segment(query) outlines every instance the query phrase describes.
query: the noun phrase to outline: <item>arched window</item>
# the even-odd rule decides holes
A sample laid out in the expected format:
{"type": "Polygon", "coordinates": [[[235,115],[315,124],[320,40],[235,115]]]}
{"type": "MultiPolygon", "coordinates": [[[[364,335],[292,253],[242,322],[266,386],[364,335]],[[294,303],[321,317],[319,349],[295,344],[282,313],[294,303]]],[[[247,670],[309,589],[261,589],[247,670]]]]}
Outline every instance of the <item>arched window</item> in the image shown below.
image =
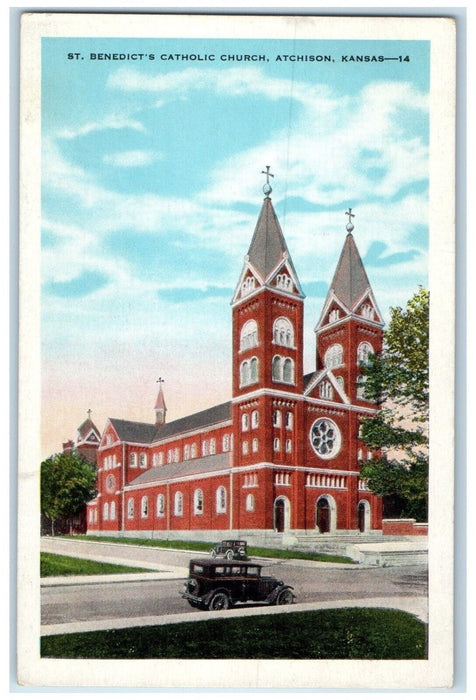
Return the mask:
{"type": "Polygon", "coordinates": [[[109,518],[109,505],[106,501],[103,506],[103,520],[108,520],[109,518]]]}
{"type": "Polygon", "coordinates": [[[291,384],[294,384],[294,361],[290,358],[283,358],[279,356],[274,356],[272,363],[272,377],[273,381],[291,384]]]}
{"type": "Polygon", "coordinates": [[[140,468],[147,468],[147,454],[143,452],[141,454],[140,452],[139,462],[140,468]]]}
{"type": "Polygon", "coordinates": [[[280,439],[278,438],[274,438],[273,445],[273,447],[274,451],[280,451],[280,439]]]}
{"type": "Polygon", "coordinates": [[[134,518],[134,499],[129,497],[127,506],[128,518],[130,519],[134,518]]]}
{"type": "Polygon", "coordinates": [[[183,497],[182,492],[178,491],[175,493],[174,500],[174,515],[178,516],[182,516],[183,514],[183,497]]]}
{"type": "Polygon", "coordinates": [[[333,397],[333,391],[331,383],[328,381],[324,381],[320,384],[319,389],[319,394],[321,398],[330,399],[334,398],[333,397]]]}
{"type": "Polygon", "coordinates": [[[258,439],[256,438],[254,438],[252,442],[252,450],[253,452],[257,452],[259,447],[258,439]]]}
{"type": "Polygon", "coordinates": [[[247,431],[249,427],[249,419],[248,414],[244,413],[243,415],[242,413],[242,431],[247,431]]]}
{"type": "Polygon", "coordinates": [[[246,503],[245,508],[246,506],[246,511],[250,512],[254,511],[254,495],[250,493],[246,495],[246,503]]]}
{"type": "Polygon", "coordinates": [[[249,449],[248,441],[243,441],[242,444],[242,454],[247,456],[249,449]]]}
{"type": "Polygon", "coordinates": [[[366,377],[360,374],[357,378],[357,398],[360,399],[365,400],[365,387],[366,377]]]}
{"type": "Polygon", "coordinates": [[[191,447],[191,456],[192,458],[196,458],[197,454],[197,447],[196,443],[193,443],[191,447]]]}
{"type": "Polygon", "coordinates": [[[130,454],[129,461],[129,466],[132,467],[137,467],[137,455],[135,452],[131,452],[130,454]]]}
{"type": "Polygon", "coordinates": [[[165,499],[163,494],[158,494],[156,504],[156,513],[158,517],[163,517],[165,512],[165,499]]]}
{"type": "Polygon", "coordinates": [[[216,513],[226,513],[226,490],[224,486],[219,486],[216,492],[216,513]]]}
{"type": "Polygon", "coordinates": [[[228,452],[230,449],[230,438],[229,434],[225,434],[223,437],[222,442],[222,451],[224,452],[228,452]]]}
{"type": "Polygon", "coordinates": [[[279,410],[274,410],[273,413],[273,426],[276,427],[281,427],[282,417],[281,411],[279,410]]]}
{"type": "Polygon", "coordinates": [[[249,384],[250,382],[250,371],[249,362],[245,361],[241,364],[240,369],[240,386],[245,386],[249,384]]]}
{"type": "Polygon", "coordinates": [[[292,430],[293,426],[293,413],[291,412],[287,412],[286,415],[286,420],[285,425],[286,429],[291,430],[292,430]]]}
{"type": "Polygon", "coordinates": [[[258,359],[255,357],[253,357],[250,362],[250,383],[254,383],[258,381],[258,359]]]}
{"type": "Polygon", "coordinates": [[[254,410],[251,415],[251,426],[253,429],[258,427],[259,425],[259,414],[257,410],[254,410]]]}
{"type": "Polygon", "coordinates": [[[276,344],[294,348],[294,328],[292,323],[287,317],[281,317],[276,319],[273,325],[273,342],[276,344]]]}
{"type": "Polygon", "coordinates": [[[327,368],[333,368],[337,367],[342,366],[343,362],[343,347],[339,344],[334,344],[329,347],[326,352],[324,358],[324,363],[327,368]]]}
{"type": "Polygon", "coordinates": [[[196,489],[194,492],[194,514],[199,515],[203,514],[203,491],[200,489],[196,489]]]}
{"type": "Polygon", "coordinates": [[[374,353],[373,348],[370,343],[366,342],[362,342],[358,347],[357,354],[357,365],[366,364],[368,361],[369,355],[374,353]]]}
{"type": "Polygon", "coordinates": [[[116,519],[116,509],[115,502],[111,502],[110,507],[110,520],[113,521],[116,519]]]}
{"type": "Polygon", "coordinates": [[[339,319],[340,313],[338,309],[335,309],[331,311],[329,315],[329,323],[331,323],[336,321],[339,319]]]}
{"type": "Polygon", "coordinates": [[[362,306],[361,313],[362,317],[367,318],[365,319],[373,320],[374,316],[374,311],[373,307],[369,304],[365,304],[362,306]]]}
{"type": "Polygon", "coordinates": [[[276,285],[277,287],[288,291],[292,290],[292,281],[288,274],[278,274],[276,280],[276,285]]]}
{"type": "Polygon", "coordinates": [[[258,346],[258,328],[257,324],[255,320],[248,320],[243,326],[241,330],[240,339],[240,350],[245,350],[254,347],[258,346]]]}
{"type": "Polygon", "coordinates": [[[293,383],[294,379],[294,364],[292,359],[286,357],[283,364],[283,382],[288,383],[293,383]]]}
{"type": "Polygon", "coordinates": [[[287,439],[286,442],[286,453],[291,453],[292,451],[292,443],[291,439],[287,439]]]}
{"type": "Polygon", "coordinates": [[[241,291],[241,296],[245,296],[249,294],[254,290],[255,286],[255,278],[250,276],[246,278],[242,284],[241,291]]]}
{"type": "Polygon", "coordinates": [[[216,453],[216,440],[215,438],[211,438],[210,441],[210,454],[213,455],[216,453]]]}
{"type": "Polygon", "coordinates": [[[280,381],[281,377],[281,357],[276,355],[273,359],[272,364],[272,377],[273,381],[280,381]]]}
{"type": "Polygon", "coordinates": [[[141,500],[141,517],[143,518],[147,518],[148,516],[148,498],[147,496],[143,496],[141,500]]]}
{"type": "Polygon", "coordinates": [[[190,445],[185,445],[184,448],[184,459],[185,461],[190,459],[190,445]]]}

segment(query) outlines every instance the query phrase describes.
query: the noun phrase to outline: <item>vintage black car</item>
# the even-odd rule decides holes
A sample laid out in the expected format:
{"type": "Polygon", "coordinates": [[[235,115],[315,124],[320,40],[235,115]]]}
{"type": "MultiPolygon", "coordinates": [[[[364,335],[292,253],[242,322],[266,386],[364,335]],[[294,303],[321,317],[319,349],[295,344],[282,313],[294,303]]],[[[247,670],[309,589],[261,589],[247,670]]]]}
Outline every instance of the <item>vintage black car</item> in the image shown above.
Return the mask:
{"type": "Polygon", "coordinates": [[[243,540],[224,540],[219,543],[215,544],[210,551],[210,555],[214,558],[218,556],[224,556],[227,560],[238,559],[247,560],[247,542],[243,540]]]}
{"type": "Polygon", "coordinates": [[[261,572],[262,565],[250,562],[239,562],[215,561],[208,559],[192,559],[189,565],[189,578],[185,583],[181,595],[193,607],[204,610],[216,610],[227,609],[240,602],[257,601],[272,605],[291,604],[295,598],[293,588],[272,576],[263,576],[261,572]]]}

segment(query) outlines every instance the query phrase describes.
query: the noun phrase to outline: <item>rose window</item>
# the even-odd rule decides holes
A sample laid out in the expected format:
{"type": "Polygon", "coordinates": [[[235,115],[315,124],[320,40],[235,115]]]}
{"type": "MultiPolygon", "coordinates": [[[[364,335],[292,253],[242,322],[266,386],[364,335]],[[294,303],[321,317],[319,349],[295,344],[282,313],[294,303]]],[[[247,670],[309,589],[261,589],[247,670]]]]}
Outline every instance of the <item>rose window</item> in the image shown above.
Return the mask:
{"type": "Polygon", "coordinates": [[[323,459],[329,459],[336,455],[340,448],[341,440],[341,435],[339,429],[335,423],[328,419],[318,419],[313,425],[310,432],[310,439],[311,445],[316,455],[323,459]]]}

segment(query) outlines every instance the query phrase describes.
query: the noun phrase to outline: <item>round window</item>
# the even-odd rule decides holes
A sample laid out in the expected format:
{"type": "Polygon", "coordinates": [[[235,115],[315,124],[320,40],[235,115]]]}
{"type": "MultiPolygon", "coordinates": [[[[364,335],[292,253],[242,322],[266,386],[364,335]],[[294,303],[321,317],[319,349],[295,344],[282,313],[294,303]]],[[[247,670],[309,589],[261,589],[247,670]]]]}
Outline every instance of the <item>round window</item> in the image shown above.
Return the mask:
{"type": "Polygon", "coordinates": [[[106,483],[106,490],[109,492],[113,492],[115,488],[115,480],[113,476],[111,475],[110,474],[107,478],[106,483]]]}
{"type": "Polygon", "coordinates": [[[339,451],[341,444],[341,434],[337,425],[331,419],[318,419],[313,424],[310,431],[310,441],[313,449],[317,456],[323,459],[329,459],[335,456],[339,451]]]}

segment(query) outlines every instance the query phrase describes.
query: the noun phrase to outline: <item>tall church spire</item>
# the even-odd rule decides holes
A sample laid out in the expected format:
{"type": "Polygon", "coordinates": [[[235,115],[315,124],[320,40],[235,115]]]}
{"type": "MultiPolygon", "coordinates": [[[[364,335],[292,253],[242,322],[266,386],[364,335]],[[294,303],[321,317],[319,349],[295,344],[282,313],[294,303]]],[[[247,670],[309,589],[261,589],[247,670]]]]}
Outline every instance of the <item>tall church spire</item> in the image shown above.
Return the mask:
{"type": "Polygon", "coordinates": [[[288,291],[299,296],[304,297],[284,236],[270,197],[272,189],[268,179],[275,176],[268,171],[270,166],[266,166],[266,171],[262,171],[267,180],[263,188],[265,196],[248,251],[242,273],[233,301],[234,303],[242,296],[265,286],[276,286],[278,275],[289,280],[288,291]]]}
{"type": "Polygon", "coordinates": [[[167,410],[163,393],[162,386],[165,380],[160,377],[157,381],[159,384],[159,390],[157,398],[154,409],[155,411],[155,423],[157,427],[164,425],[166,421],[166,414],[167,410]]]}
{"type": "Polygon", "coordinates": [[[352,221],[355,215],[350,207],[346,214],[349,218],[346,228],[347,234],[323,308],[316,330],[327,324],[329,310],[337,305],[339,312],[337,316],[333,313],[332,318],[342,318],[342,312],[344,315],[360,313],[360,308],[363,303],[369,301],[373,309],[372,316],[374,321],[380,324],[382,319],[378,309],[369,280],[352,233],[354,229],[352,221]]]}

